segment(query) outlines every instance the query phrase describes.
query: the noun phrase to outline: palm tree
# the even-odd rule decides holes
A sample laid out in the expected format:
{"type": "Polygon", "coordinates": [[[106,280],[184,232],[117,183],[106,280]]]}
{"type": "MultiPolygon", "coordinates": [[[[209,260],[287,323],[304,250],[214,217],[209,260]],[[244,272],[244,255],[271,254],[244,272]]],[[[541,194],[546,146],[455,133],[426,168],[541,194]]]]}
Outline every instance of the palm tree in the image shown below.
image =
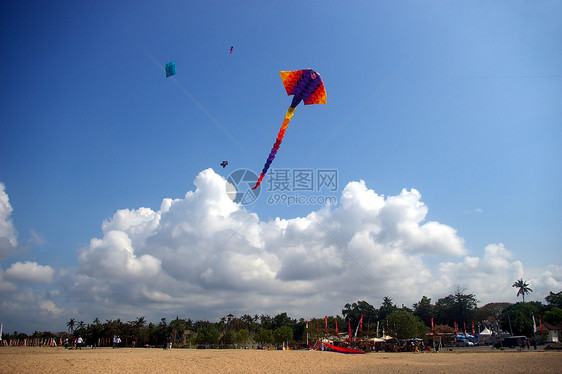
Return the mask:
{"type": "Polygon", "coordinates": [[[532,292],[532,289],[530,288],[528,283],[521,278],[517,280],[517,281],[513,283],[512,287],[518,288],[517,297],[521,295],[523,300],[523,302],[525,302],[524,297],[525,299],[525,294],[532,292]]]}
{"type": "Polygon", "coordinates": [[[66,326],[67,326],[69,331],[72,332],[74,331],[75,326],[76,322],[74,318],[72,318],[67,322],[66,326]]]}

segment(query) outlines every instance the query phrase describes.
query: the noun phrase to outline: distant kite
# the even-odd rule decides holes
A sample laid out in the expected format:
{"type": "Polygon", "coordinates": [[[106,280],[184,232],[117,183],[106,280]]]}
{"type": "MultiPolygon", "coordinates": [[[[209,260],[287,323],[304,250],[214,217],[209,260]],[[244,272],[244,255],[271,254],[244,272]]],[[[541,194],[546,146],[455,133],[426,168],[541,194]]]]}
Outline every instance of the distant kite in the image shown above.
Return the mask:
{"type": "Polygon", "coordinates": [[[230,54],[232,54],[233,48],[233,46],[231,46],[230,50],[230,54]]]}
{"type": "Polygon", "coordinates": [[[324,85],[319,74],[311,69],[304,69],[295,71],[281,71],[280,75],[288,95],[294,95],[292,102],[284,118],[284,120],[272,149],[256,184],[252,189],[256,189],[261,183],[261,182],[274,159],[290,121],[298,104],[303,100],[305,105],[314,104],[325,104],[327,97],[324,85]]]}
{"type": "Polygon", "coordinates": [[[223,161],[219,164],[224,168],[229,164],[228,161],[224,160],[226,161],[223,161]]]}
{"type": "Polygon", "coordinates": [[[176,74],[176,66],[174,62],[170,62],[165,65],[166,78],[172,76],[176,74]]]}

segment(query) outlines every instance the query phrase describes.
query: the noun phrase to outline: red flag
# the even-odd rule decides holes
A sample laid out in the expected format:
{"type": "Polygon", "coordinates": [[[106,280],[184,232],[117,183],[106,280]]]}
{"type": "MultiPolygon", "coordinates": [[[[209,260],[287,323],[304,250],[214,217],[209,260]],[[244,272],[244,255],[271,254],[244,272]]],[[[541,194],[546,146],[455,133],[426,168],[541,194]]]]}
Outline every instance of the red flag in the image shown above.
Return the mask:
{"type": "Polygon", "coordinates": [[[362,331],[363,323],[363,315],[361,315],[360,324],[360,331],[362,331]]]}
{"type": "Polygon", "coordinates": [[[350,318],[348,318],[348,322],[349,336],[350,341],[352,338],[352,334],[351,325],[350,318]]]}
{"type": "Polygon", "coordinates": [[[464,327],[464,331],[465,337],[467,335],[466,328],[466,322],[463,322],[464,327]]]}
{"type": "Polygon", "coordinates": [[[336,335],[337,335],[339,331],[338,332],[337,318],[335,318],[335,324],[336,328],[335,326],[336,331],[336,335]]]}
{"type": "Polygon", "coordinates": [[[475,326],[473,321],[471,322],[472,324],[472,334],[474,337],[475,333],[474,328],[475,326]]]}
{"type": "Polygon", "coordinates": [[[327,334],[328,330],[328,325],[327,316],[325,316],[325,331],[327,334]]]}
{"type": "Polygon", "coordinates": [[[432,316],[431,321],[431,326],[433,330],[434,328],[434,319],[432,316]]]}
{"type": "Polygon", "coordinates": [[[457,324],[455,320],[454,325],[455,336],[456,334],[457,336],[457,324]]]}
{"type": "Polygon", "coordinates": [[[308,330],[309,326],[309,322],[307,319],[306,323],[306,327],[308,330]]]}

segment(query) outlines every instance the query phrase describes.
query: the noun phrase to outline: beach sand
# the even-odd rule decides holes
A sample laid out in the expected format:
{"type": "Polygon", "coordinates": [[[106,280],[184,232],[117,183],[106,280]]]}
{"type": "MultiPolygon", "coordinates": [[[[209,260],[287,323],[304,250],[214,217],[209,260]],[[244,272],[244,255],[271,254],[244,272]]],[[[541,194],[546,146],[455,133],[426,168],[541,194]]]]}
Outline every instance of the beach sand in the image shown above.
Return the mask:
{"type": "Polygon", "coordinates": [[[412,353],[371,353],[360,355],[349,355],[331,352],[301,351],[223,350],[176,349],[168,350],[152,348],[107,348],[72,350],[61,348],[37,347],[0,347],[0,373],[50,373],[59,372],[92,373],[253,373],[257,374],[280,373],[286,374],[299,373],[432,373],[562,373],[562,351],[468,351],[412,353]]]}

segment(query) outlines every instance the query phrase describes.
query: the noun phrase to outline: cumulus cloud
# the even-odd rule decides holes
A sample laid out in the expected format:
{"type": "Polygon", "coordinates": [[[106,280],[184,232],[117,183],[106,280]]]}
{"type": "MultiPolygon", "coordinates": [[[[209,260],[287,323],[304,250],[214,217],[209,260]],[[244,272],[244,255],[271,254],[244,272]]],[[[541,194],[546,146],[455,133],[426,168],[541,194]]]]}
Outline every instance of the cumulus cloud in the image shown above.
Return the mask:
{"type": "Polygon", "coordinates": [[[277,310],[311,313],[324,307],[337,313],[343,304],[357,297],[366,296],[382,298],[387,295],[413,302],[421,295],[432,272],[423,261],[423,256],[461,256],[467,253],[463,240],[452,227],[426,219],[428,209],[417,190],[404,190],[397,196],[384,197],[367,188],[363,181],[350,183],[343,189],[339,206],[327,206],[302,217],[264,221],[231,200],[226,193],[224,179],[209,169],[200,173],[195,180],[196,191],[189,191],[182,199],[164,199],[158,211],[145,208],[133,210],[120,210],[102,224],[103,237],[92,239],[89,246],[81,250],[79,257],[79,275],[73,279],[69,291],[82,300],[94,300],[108,310],[139,307],[170,310],[190,308],[205,310],[212,308],[217,316],[230,310],[273,313],[277,310]]]}
{"type": "Polygon", "coordinates": [[[55,271],[50,265],[39,265],[38,263],[26,261],[27,262],[17,262],[11,265],[5,272],[5,277],[6,279],[16,283],[28,282],[39,283],[51,283],[55,271]]]}
{"type": "Polygon", "coordinates": [[[9,197],[5,190],[5,185],[0,182],[0,259],[4,258],[13,252],[17,245],[17,234],[10,217],[12,213],[13,209],[9,201],[9,197]]]}
{"type": "Polygon", "coordinates": [[[0,294],[1,294],[6,291],[13,291],[17,290],[17,286],[13,283],[5,279],[5,275],[3,270],[0,267],[0,294]]]}
{"type": "MultiPolygon", "coordinates": [[[[512,261],[513,254],[501,243],[486,245],[483,258],[466,256],[462,262],[456,263],[447,262],[440,265],[439,274],[442,281],[446,284],[456,283],[470,289],[470,292],[476,294],[479,300],[484,303],[496,301],[507,301],[504,299],[497,299],[502,295],[505,297],[512,294],[512,284],[515,279],[522,277],[524,273],[521,261],[512,261]]],[[[509,297],[509,301],[512,301],[512,297],[509,297]]]]}
{"type": "MultiPolygon", "coordinates": [[[[561,269],[557,266],[528,271],[502,243],[488,245],[481,256],[471,254],[454,228],[443,223],[427,220],[428,209],[419,191],[405,189],[395,196],[382,196],[360,181],[347,183],[337,205],[325,206],[302,217],[264,220],[229,198],[225,188],[226,180],[208,168],[195,177],[195,189],[176,199],[165,198],[157,210],[144,207],[119,210],[101,224],[102,234],[79,250],[77,268],[58,269],[32,262],[16,262],[4,271],[0,269],[0,307],[7,316],[36,322],[57,320],[64,327],[64,318],[134,318],[141,315],[153,321],[165,316],[188,316],[193,319],[216,319],[229,313],[274,314],[282,312],[301,317],[340,313],[344,304],[363,299],[377,306],[385,296],[390,296],[396,303],[410,306],[424,295],[436,300],[449,294],[459,284],[483,303],[494,301],[516,301],[516,293],[511,285],[515,279],[522,277],[529,280],[539,301],[550,291],[562,289],[561,269]]],[[[9,219],[12,209],[4,192],[1,220],[3,237],[15,243],[15,231],[9,219]]]]}

